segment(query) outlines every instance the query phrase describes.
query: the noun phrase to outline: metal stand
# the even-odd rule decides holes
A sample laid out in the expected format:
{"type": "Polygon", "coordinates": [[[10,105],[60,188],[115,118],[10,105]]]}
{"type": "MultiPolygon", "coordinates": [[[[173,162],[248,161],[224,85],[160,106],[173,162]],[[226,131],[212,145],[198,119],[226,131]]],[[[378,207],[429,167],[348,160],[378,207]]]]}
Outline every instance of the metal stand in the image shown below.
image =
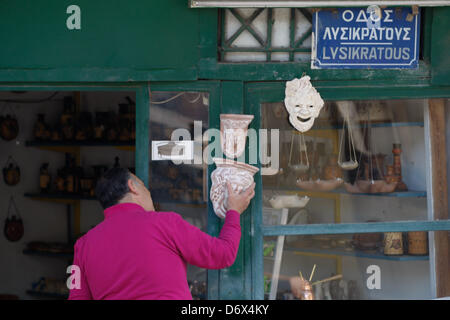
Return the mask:
{"type": "MultiPolygon", "coordinates": [[[[283,251],[285,236],[283,235],[278,236],[275,254],[275,259],[273,268],[271,285],[269,297],[269,300],[275,300],[277,292],[281,263],[283,251]]],[[[286,225],[288,216],[288,208],[284,208],[282,209],[280,225],[286,225]]]]}

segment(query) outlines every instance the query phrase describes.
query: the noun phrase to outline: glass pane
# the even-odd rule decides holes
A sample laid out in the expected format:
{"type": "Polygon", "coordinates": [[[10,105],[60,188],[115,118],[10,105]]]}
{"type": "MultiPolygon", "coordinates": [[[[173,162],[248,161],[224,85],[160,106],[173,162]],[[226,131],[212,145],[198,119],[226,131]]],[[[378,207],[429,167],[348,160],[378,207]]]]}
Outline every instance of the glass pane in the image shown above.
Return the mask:
{"type": "Polygon", "coordinates": [[[272,131],[279,130],[279,136],[268,134],[268,142],[263,145],[261,158],[263,179],[264,224],[281,224],[271,216],[279,216],[280,208],[288,208],[289,212],[288,224],[372,222],[411,220],[428,220],[427,205],[425,156],[424,108],[427,100],[373,100],[371,101],[327,101],[311,129],[302,135],[291,124],[283,102],[261,104],[261,127],[272,131]]]}
{"type": "Polygon", "coordinates": [[[301,299],[312,298],[320,300],[413,299],[432,299],[432,293],[428,252],[428,232],[393,232],[389,233],[374,233],[339,235],[292,236],[280,237],[264,237],[264,267],[265,299],[301,299]],[[333,277],[330,281],[318,282],[333,277]],[[279,248],[281,253],[277,254],[279,248]]]}
{"type": "MultiPolygon", "coordinates": [[[[151,97],[152,103],[150,107],[150,168],[149,185],[156,210],[177,212],[188,222],[206,232],[207,228],[206,183],[207,166],[202,163],[202,151],[203,147],[202,138],[203,132],[209,128],[209,93],[195,92],[154,92],[151,97]],[[174,144],[171,140],[181,141],[185,144],[174,144]]],[[[206,299],[206,270],[188,265],[187,273],[193,299],[206,299]]]]}

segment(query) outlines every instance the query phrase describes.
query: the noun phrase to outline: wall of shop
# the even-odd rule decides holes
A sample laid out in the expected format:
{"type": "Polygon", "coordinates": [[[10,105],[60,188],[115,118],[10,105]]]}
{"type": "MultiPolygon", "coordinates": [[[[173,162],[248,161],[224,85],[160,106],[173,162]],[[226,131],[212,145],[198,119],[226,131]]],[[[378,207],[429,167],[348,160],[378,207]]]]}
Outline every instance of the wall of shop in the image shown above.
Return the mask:
{"type": "Polygon", "coordinates": [[[6,45],[0,54],[0,81],[106,81],[187,80],[196,78],[195,66],[198,59],[198,11],[188,9],[187,0],[169,0],[97,1],[79,0],[75,2],[46,0],[35,3],[25,0],[6,0],[0,4],[0,41],[6,45]],[[66,22],[71,19],[72,13],[66,13],[70,5],[77,5],[80,10],[80,29],[69,29],[66,22]]]}

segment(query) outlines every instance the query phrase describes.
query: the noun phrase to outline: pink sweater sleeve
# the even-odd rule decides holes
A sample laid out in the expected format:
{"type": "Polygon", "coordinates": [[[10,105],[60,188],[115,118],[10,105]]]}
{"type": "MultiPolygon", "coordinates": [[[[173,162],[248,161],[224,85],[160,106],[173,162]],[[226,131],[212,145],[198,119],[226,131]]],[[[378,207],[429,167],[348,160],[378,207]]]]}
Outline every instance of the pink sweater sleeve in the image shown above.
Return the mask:
{"type": "Polygon", "coordinates": [[[219,269],[229,267],[234,263],[238,251],[241,234],[240,221],[240,216],[238,212],[231,210],[226,213],[225,222],[221,230],[219,237],[213,237],[202,231],[198,228],[185,221],[180,215],[176,214],[174,216],[175,223],[174,224],[175,229],[172,234],[172,238],[177,250],[187,263],[203,268],[212,269],[219,269]]]}

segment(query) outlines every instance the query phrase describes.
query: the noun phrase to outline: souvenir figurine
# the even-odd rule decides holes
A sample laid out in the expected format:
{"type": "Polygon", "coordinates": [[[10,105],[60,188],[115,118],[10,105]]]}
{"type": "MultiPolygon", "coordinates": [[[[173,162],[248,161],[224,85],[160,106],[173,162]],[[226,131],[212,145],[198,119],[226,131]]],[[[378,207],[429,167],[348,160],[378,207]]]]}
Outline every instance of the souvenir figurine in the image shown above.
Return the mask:
{"type": "Polygon", "coordinates": [[[57,176],[55,180],[55,186],[58,193],[63,193],[65,190],[65,182],[64,169],[59,169],[57,173],[57,176]]]}
{"type": "Polygon", "coordinates": [[[9,156],[6,164],[3,170],[3,175],[5,183],[10,186],[13,186],[18,184],[20,180],[20,169],[18,165],[13,159],[11,156],[9,156]]]}
{"type": "Polygon", "coordinates": [[[106,126],[105,119],[106,121],[106,113],[102,112],[96,112],[96,117],[94,129],[94,139],[97,140],[102,140],[105,138],[106,126]]]}
{"type": "Polygon", "coordinates": [[[93,135],[93,131],[91,114],[88,112],[81,112],[77,118],[75,140],[79,141],[83,141],[91,139],[93,135]]]}
{"type": "Polygon", "coordinates": [[[50,139],[50,137],[51,133],[48,125],[46,124],[45,119],[45,114],[40,113],[34,127],[34,135],[35,139],[40,140],[46,140],[50,139]]]}
{"type": "Polygon", "coordinates": [[[45,163],[41,166],[40,171],[40,188],[42,193],[48,193],[50,189],[50,186],[51,178],[49,174],[48,168],[49,164],[47,163],[45,163]]]}
{"type": "Polygon", "coordinates": [[[60,119],[60,124],[62,132],[62,135],[65,140],[73,140],[74,138],[75,132],[74,123],[75,125],[74,105],[73,98],[69,96],[65,97],[64,98],[64,111],[60,119]]]}

